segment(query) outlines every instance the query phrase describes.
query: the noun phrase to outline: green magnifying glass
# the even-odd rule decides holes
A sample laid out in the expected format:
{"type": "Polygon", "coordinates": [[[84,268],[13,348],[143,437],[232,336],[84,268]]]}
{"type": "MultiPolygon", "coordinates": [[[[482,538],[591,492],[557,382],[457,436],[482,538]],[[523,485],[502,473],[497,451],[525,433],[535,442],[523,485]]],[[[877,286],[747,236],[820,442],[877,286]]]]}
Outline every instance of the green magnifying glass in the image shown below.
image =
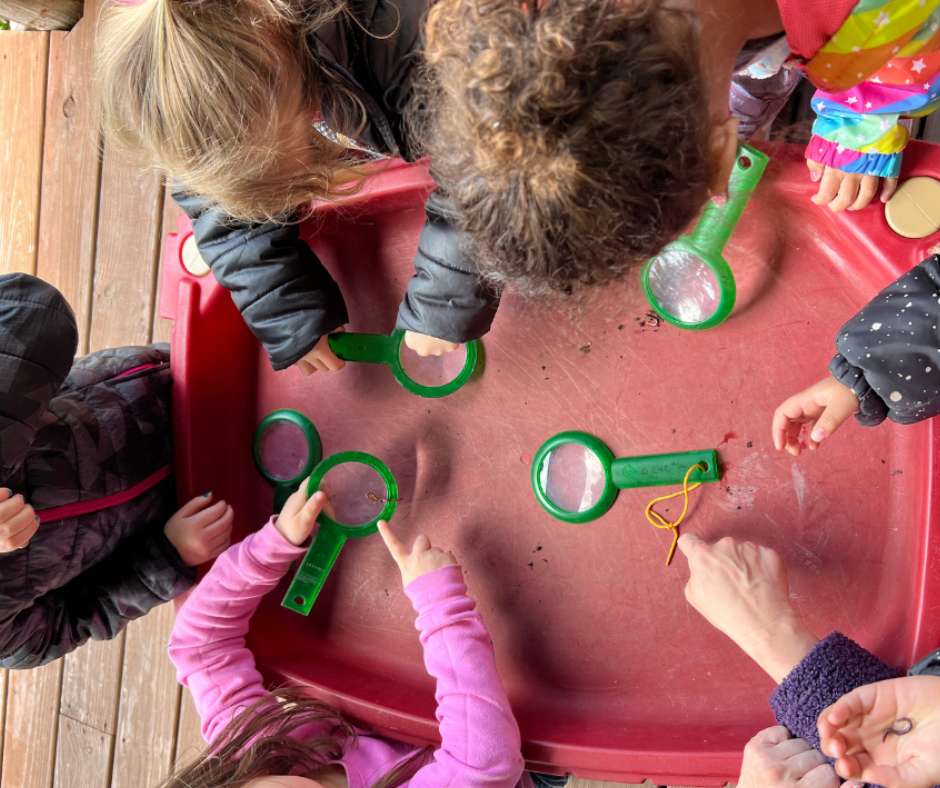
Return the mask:
{"type": "Polygon", "coordinates": [[[608,446],[595,436],[579,431],[566,431],[551,437],[538,449],[532,463],[531,480],[536,499],[549,514],[564,522],[581,524],[597,519],[611,509],[621,489],[678,484],[682,483],[691,466],[701,464],[689,477],[690,483],[717,481],[721,475],[716,450],[708,450],[616,458],[608,446]]]}
{"type": "Polygon", "coordinates": [[[311,421],[300,412],[289,409],[278,409],[266,415],[255,431],[252,448],[255,465],[260,473],[274,488],[273,513],[279,513],[287,499],[309,475],[322,458],[322,445],[319,434],[311,421]]]}
{"type": "Polygon", "coordinates": [[[338,358],[348,361],[389,365],[395,379],[408,391],[421,397],[438,398],[450,395],[466,384],[476,369],[479,357],[479,340],[473,340],[451,352],[438,357],[434,356],[423,358],[412,352],[404,343],[405,332],[399,328],[390,335],[350,332],[339,332],[329,336],[329,345],[338,358]]]}
{"type": "Polygon", "coordinates": [[[653,309],[669,323],[685,329],[706,329],[719,325],[729,317],[734,307],[736,296],[736,285],[733,272],[722,253],[767,166],[768,157],[760,151],[747,145],[741,145],[728,184],[728,199],[722,206],[709,201],[691,235],[684,235],[666,246],[658,255],[647,262],[642,271],[642,283],[647,298],[653,309]]]}
{"type": "Polygon", "coordinates": [[[309,614],[321,591],[347,540],[351,538],[361,538],[376,533],[379,520],[390,520],[397,507],[398,487],[392,472],[381,460],[365,452],[350,451],[336,454],[325,459],[314,468],[309,480],[307,490],[310,495],[320,489],[328,490],[333,513],[321,512],[318,518],[318,531],[295,574],[282,602],[283,606],[303,615],[309,614]]]}

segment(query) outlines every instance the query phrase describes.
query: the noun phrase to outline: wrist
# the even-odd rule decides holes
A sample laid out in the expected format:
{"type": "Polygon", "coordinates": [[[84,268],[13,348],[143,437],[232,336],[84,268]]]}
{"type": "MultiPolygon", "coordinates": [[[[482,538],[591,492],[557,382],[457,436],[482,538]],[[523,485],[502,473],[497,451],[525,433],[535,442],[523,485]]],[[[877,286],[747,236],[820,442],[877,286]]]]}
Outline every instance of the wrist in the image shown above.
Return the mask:
{"type": "Polygon", "coordinates": [[[777,620],[765,631],[757,633],[746,641],[738,644],[778,685],[795,669],[817,644],[818,640],[799,620],[796,616],[785,616],[777,620]]]}

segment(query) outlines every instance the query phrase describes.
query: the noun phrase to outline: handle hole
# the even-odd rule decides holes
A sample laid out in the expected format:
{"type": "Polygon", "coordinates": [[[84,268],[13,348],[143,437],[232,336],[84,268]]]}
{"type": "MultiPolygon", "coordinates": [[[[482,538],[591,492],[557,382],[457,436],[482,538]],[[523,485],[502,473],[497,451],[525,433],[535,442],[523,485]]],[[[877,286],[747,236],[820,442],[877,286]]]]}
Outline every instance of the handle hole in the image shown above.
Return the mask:
{"type": "Polygon", "coordinates": [[[304,597],[300,596],[296,596],[293,601],[296,605],[300,606],[304,605],[305,601],[304,597]]]}
{"type": "Polygon", "coordinates": [[[750,169],[752,165],[752,162],[750,158],[742,155],[738,159],[738,165],[741,169],[746,170],[750,169]]]}

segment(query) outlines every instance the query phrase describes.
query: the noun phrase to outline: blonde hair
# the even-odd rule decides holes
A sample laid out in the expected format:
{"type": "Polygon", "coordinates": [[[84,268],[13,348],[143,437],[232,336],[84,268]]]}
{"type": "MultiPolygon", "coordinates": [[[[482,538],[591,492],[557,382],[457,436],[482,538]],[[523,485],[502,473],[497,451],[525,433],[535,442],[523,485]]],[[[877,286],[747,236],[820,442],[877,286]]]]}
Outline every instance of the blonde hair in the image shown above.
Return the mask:
{"type": "Polygon", "coordinates": [[[149,163],[181,182],[187,190],[205,197],[234,218],[258,221],[285,216],[312,200],[331,197],[347,178],[337,178],[337,173],[352,164],[345,149],[317,134],[308,124],[297,134],[297,107],[285,106],[285,100],[298,90],[300,111],[327,113],[344,133],[355,135],[365,123],[365,109],[356,97],[319,64],[309,42],[314,32],[348,11],[345,0],[180,0],[145,0],[138,4],[111,5],[102,12],[97,33],[96,72],[102,127],[110,142],[141,153],[149,163]]]}

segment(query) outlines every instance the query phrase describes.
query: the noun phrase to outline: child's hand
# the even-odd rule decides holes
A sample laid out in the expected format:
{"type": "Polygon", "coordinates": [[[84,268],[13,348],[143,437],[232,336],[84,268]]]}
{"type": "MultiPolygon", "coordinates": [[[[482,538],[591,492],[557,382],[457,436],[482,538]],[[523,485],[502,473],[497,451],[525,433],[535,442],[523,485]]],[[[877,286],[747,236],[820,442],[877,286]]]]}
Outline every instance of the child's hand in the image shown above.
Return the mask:
{"type": "Polygon", "coordinates": [[[422,334],[411,331],[406,331],[404,339],[405,345],[420,356],[439,356],[454,351],[459,345],[456,343],[422,334]]]}
{"type": "Polygon", "coordinates": [[[751,739],[745,747],[741,773],[736,788],[838,788],[841,782],[831,766],[827,764],[823,756],[801,738],[793,738],[784,726],[776,726],[761,731],[751,739]]]}
{"type": "Polygon", "coordinates": [[[234,515],[232,507],[223,500],[211,504],[212,492],[192,498],[169,519],[163,532],[188,566],[196,566],[213,559],[223,552],[230,545],[234,515]]]}
{"type": "Polygon", "coordinates": [[[21,494],[14,495],[10,489],[0,487],[0,553],[7,553],[21,548],[27,545],[39,527],[39,519],[32,507],[27,503],[21,494]]]}
{"type": "Polygon", "coordinates": [[[775,411],[772,424],[773,442],[778,451],[784,450],[796,457],[801,453],[800,433],[805,424],[809,430],[805,445],[814,451],[823,440],[833,433],[848,419],[858,411],[858,399],[851,390],[830,376],[784,401],[775,411]]]}
{"type": "Polygon", "coordinates": [[[297,546],[304,544],[311,536],[317,527],[317,519],[321,511],[328,508],[327,494],[320,489],[307,499],[307,480],[304,480],[296,491],[288,498],[275,522],[275,527],[288,541],[297,546]]]}
{"type": "Polygon", "coordinates": [[[402,576],[403,586],[407,587],[412,581],[424,575],[446,566],[458,565],[456,559],[451,552],[432,547],[427,536],[419,534],[411,548],[407,548],[390,529],[386,521],[379,521],[378,530],[389,552],[398,566],[402,576]]]}
{"type": "Polygon", "coordinates": [[[337,357],[329,346],[329,335],[324,335],[310,351],[293,365],[304,375],[308,376],[318,371],[335,372],[345,367],[345,361],[337,357]]]}
{"type": "MultiPolygon", "coordinates": [[[[811,200],[818,205],[827,205],[832,211],[837,212],[845,210],[856,211],[868,206],[877,193],[881,178],[877,176],[854,173],[847,173],[832,167],[825,166],[815,161],[807,160],[807,165],[813,182],[819,181],[819,189],[811,200]]],[[[897,189],[898,178],[885,178],[881,193],[881,203],[887,202],[897,189]]]]}
{"type": "Polygon", "coordinates": [[[896,788],[927,788],[940,783],[940,676],[913,676],[884,681],[862,686],[847,694],[819,715],[818,724],[822,752],[836,759],[835,770],[844,778],[896,788]]]}
{"type": "Polygon", "coordinates": [[[685,589],[686,600],[713,626],[729,637],[779,683],[807,655],[817,641],[803,626],[789,601],[786,567],[776,552],[770,548],[726,537],[713,544],[708,544],[690,532],[679,537],[678,548],[689,561],[690,577],[685,589]]]}

